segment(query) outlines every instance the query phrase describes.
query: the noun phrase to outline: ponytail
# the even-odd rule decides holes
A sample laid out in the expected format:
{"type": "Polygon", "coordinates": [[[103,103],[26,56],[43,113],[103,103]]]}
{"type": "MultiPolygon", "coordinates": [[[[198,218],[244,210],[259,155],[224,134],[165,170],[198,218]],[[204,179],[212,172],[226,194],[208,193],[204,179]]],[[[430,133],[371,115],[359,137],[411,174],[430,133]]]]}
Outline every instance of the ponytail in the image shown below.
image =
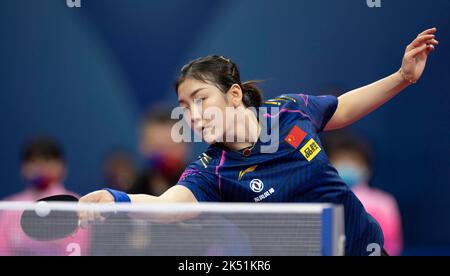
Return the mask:
{"type": "Polygon", "coordinates": [[[263,82],[258,80],[259,81],[249,81],[242,83],[241,88],[243,92],[243,102],[246,107],[258,107],[262,105],[263,101],[263,96],[262,91],[258,88],[256,84],[263,82]]]}

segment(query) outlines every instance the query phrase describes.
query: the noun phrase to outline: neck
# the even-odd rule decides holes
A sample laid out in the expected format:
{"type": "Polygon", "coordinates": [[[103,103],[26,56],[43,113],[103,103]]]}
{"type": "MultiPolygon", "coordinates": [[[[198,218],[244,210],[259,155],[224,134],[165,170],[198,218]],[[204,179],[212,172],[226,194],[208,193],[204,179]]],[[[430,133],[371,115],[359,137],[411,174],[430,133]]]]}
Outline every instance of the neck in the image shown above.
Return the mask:
{"type": "Polygon", "coordinates": [[[223,143],[226,147],[232,150],[237,151],[254,146],[258,140],[261,132],[261,128],[259,124],[258,120],[255,114],[250,110],[246,108],[246,109],[242,111],[246,116],[239,116],[244,120],[236,120],[235,134],[233,141],[237,142],[227,142],[223,143]]]}

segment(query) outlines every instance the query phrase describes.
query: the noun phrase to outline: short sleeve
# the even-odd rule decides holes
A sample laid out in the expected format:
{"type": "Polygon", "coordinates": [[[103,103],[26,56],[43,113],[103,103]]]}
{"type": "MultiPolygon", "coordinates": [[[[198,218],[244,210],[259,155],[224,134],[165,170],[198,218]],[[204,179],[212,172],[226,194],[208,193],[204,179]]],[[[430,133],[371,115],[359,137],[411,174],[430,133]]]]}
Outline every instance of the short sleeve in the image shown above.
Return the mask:
{"type": "Polygon", "coordinates": [[[194,163],[188,166],[184,172],[181,176],[177,184],[188,188],[199,202],[216,202],[220,201],[220,198],[218,188],[218,183],[214,183],[214,179],[211,179],[207,176],[208,172],[202,169],[200,164],[200,166],[194,163]]]}
{"type": "Polygon", "coordinates": [[[287,96],[296,99],[298,105],[301,111],[303,111],[310,119],[316,128],[318,133],[322,132],[325,127],[334,114],[336,110],[338,105],[338,101],[337,97],[329,95],[327,96],[315,96],[300,94],[288,94],[284,96],[287,96]]]}

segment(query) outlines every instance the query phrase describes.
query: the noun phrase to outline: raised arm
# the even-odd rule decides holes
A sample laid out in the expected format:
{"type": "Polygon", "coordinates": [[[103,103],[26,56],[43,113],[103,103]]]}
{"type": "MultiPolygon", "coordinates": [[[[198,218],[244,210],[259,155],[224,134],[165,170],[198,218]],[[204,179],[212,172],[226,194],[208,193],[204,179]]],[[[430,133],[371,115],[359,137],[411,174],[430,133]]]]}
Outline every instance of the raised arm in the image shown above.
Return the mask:
{"type": "Polygon", "coordinates": [[[434,50],[438,42],[435,38],[437,28],[433,28],[425,31],[418,35],[416,39],[410,44],[406,48],[401,68],[400,70],[383,79],[363,87],[348,92],[339,97],[339,101],[337,109],[335,113],[326,126],[325,130],[331,130],[343,128],[357,121],[373,111],[394,97],[400,92],[410,85],[417,82],[423,73],[429,53],[434,50]]]}

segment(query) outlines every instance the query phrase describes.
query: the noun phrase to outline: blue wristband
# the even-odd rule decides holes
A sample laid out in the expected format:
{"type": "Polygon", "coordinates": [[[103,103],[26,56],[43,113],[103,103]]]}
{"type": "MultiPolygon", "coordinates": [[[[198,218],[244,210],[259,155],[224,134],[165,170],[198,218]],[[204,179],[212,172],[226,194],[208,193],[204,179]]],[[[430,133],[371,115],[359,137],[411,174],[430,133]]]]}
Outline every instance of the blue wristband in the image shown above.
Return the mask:
{"type": "Polygon", "coordinates": [[[120,191],[115,190],[107,188],[103,189],[107,191],[114,197],[115,204],[116,203],[131,203],[131,200],[127,193],[120,191]]]}

